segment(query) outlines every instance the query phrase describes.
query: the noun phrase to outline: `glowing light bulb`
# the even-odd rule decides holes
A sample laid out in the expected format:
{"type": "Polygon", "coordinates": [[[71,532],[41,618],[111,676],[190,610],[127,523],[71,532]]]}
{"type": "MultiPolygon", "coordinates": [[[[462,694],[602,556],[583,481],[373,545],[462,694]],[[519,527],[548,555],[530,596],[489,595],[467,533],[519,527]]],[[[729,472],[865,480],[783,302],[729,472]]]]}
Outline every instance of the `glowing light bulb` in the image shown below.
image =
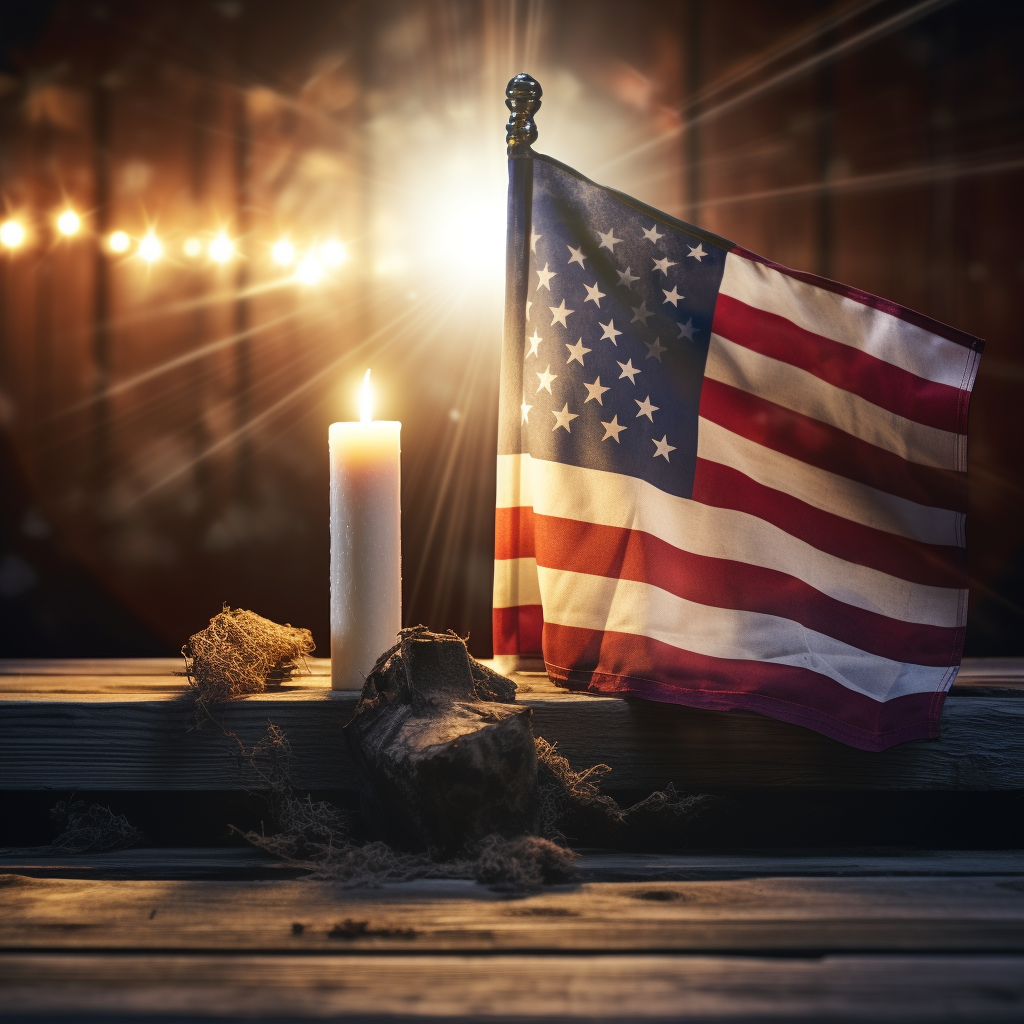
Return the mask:
{"type": "Polygon", "coordinates": [[[199,238],[192,236],[187,239],[183,244],[183,251],[186,256],[193,259],[199,256],[202,251],[202,243],[199,238]]]}
{"type": "Polygon", "coordinates": [[[81,221],[79,216],[72,210],[68,209],[61,213],[57,220],[57,226],[59,231],[64,235],[69,237],[75,235],[79,230],[81,226],[81,221]]]}
{"type": "Polygon", "coordinates": [[[282,239],[275,244],[272,250],[272,255],[274,260],[278,265],[287,266],[294,262],[295,256],[295,250],[293,245],[286,239],[282,239]]]}
{"type": "Polygon", "coordinates": [[[233,256],[234,252],[233,245],[226,235],[222,232],[210,243],[209,252],[211,259],[218,263],[225,263],[233,256]]]}
{"type": "Polygon", "coordinates": [[[5,247],[13,249],[21,245],[25,238],[25,229],[17,220],[9,220],[0,225],[0,241],[5,247]]]}
{"type": "Polygon", "coordinates": [[[151,263],[160,258],[163,252],[163,248],[157,237],[151,232],[144,237],[140,243],[138,251],[140,256],[149,263],[151,263]]]}
{"type": "Polygon", "coordinates": [[[323,269],[320,263],[312,257],[306,257],[301,261],[296,269],[295,276],[300,283],[307,285],[314,285],[320,282],[323,276],[323,269]]]}
{"type": "Polygon", "coordinates": [[[108,239],[109,248],[116,253],[124,253],[130,248],[130,239],[126,232],[118,230],[112,233],[108,239]]]}
{"type": "Polygon", "coordinates": [[[372,421],[372,396],[370,386],[370,369],[367,369],[363,381],[360,392],[360,422],[366,423],[372,421]]]}
{"type": "Polygon", "coordinates": [[[337,267],[344,263],[347,258],[347,251],[345,247],[340,241],[332,239],[324,243],[321,248],[321,257],[328,266],[337,267]]]}

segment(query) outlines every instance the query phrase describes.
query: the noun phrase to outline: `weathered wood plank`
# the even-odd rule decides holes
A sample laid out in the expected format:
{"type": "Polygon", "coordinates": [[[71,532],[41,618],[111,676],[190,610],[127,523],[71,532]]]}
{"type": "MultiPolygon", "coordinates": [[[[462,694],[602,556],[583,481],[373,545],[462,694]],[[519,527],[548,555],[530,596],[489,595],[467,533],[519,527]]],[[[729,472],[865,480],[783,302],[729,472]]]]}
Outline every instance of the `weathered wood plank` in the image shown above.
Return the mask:
{"type": "MultiPolygon", "coordinates": [[[[790,855],[735,854],[731,855],[698,853],[682,854],[584,853],[574,866],[579,881],[684,881],[721,880],[760,877],[947,877],[1024,876],[1024,850],[997,850],[993,851],[933,851],[882,854],[858,852],[829,855],[794,853],[790,855]]],[[[44,847],[0,852],[0,872],[47,878],[170,880],[183,879],[281,878],[303,873],[252,847],[181,848],[140,848],[99,853],[66,854],[44,847]]]]}
{"type": "MultiPolygon", "coordinates": [[[[76,678],[87,681],[123,677],[178,677],[183,683],[184,662],[181,657],[169,658],[73,659],[0,659],[0,692],[13,692],[11,685],[17,690],[18,683],[7,677],[31,679],[36,687],[47,677],[63,677],[70,681],[76,678]]],[[[1009,689],[1024,689],[1024,658],[964,658],[953,690],[992,686],[1009,689]]],[[[296,677],[299,682],[305,677],[330,678],[330,658],[307,657],[296,677]]],[[[541,682],[547,678],[541,673],[522,673],[521,682],[541,682]]],[[[484,659],[484,663],[495,667],[493,659],[484,659]]]]}
{"type": "Polygon", "coordinates": [[[554,887],[532,896],[513,900],[468,881],[426,880],[371,889],[349,889],[327,882],[278,880],[273,882],[113,881],[45,879],[0,875],[0,949],[303,951],[496,951],[500,950],[750,952],[974,951],[1024,953],[1024,886],[1019,877],[963,878],[764,878],[685,882],[593,883],[554,887]]]}
{"type": "Polygon", "coordinates": [[[289,866],[254,846],[199,848],[142,848],[77,854],[56,852],[51,847],[0,849],[0,874],[12,873],[33,877],[117,880],[132,879],[162,880],[201,879],[267,879],[305,876],[309,872],[289,866]]]}
{"type": "Polygon", "coordinates": [[[841,956],[806,960],[700,956],[502,957],[316,956],[47,956],[21,954],[0,956],[0,982],[7,1014],[194,1015],[232,1019],[278,1017],[408,1019],[655,1020],[840,1020],[845,1022],[891,1020],[1018,1021],[1024,1005],[1024,957],[841,956]]]}
{"type": "Polygon", "coordinates": [[[357,1017],[361,1020],[597,1020],[608,1021],[667,1020],[723,1021],[788,1020],[878,1021],[883,1020],[1018,1021],[1024,1008],[1024,958],[961,956],[839,956],[816,959],[692,956],[328,956],[113,956],[16,954],[0,956],[0,976],[5,1016],[52,1014],[196,1016],[232,1019],[357,1017]]]}
{"type": "MultiPolygon", "coordinates": [[[[752,714],[726,713],[578,695],[523,694],[534,710],[534,732],[554,742],[577,765],[605,762],[614,769],[609,782],[619,788],[654,789],[672,782],[682,791],[709,791],[733,788],[786,787],[800,789],[1011,790],[1024,788],[1024,698],[951,697],[946,702],[941,740],[906,743],[881,753],[860,752],[805,729],[752,714]]],[[[254,777],[237,755],[238,745],[209,728],[195,732],[187,700],[130,695],[116,699],[0,699],[0,787],[7,789],[186,790],[254,788],[254,777]]],[[[266,694],[222,706],[216,714],[224,727],[250,746],[261,736],[270,719],[287,732],[294,751],[294,778],[300,786],[319,789],[354,789],[358,781],[340,730],[351,715],[356,695],[298,688],[278,694],[266,694]]]]}
{"type": "MultiPolygon", "coordinates": [[[[522,700],[533,707],[535,733],[557,743],[565,755],[580,766],[604,761],[612,767],[611,785],[625,789],[653,789],[672,783],[685,792],[740,788],[939,790],[1011,790],[1024,788],[1024,696],[990,696],[996,683],[1014,680],[1024,661],[1012,659],[972,667],[980,696],[951,696],[947,699],[940,740],[910,742],[878,754],[858,751],[805,729],[748,713],[726,713],[565,692],[538,675],[517,677],[522,700]]],[[[94,676],[69,671],[83,662],[50,662],[30,676],[25,662],[6,662],[7,674],[0,674],[0,789],[215,790],[250,788],[255,780],[237,755],[239,747],[212,728],[194,731],[184,677],[146,670],[148,661],[90,662],[94,676]]],[[[224,706],[216,714],[226,729],[251,746],[271,719],[288,733],[295,753],[294,776],[299,785],[319,789],[353,789],[356,776],[340,731],[351,715],[357,694],[330,691],[327,659],[310,659],[310,672],[272,691],[224,706]]]]}
{"type": "MultiPolygon", "coordinates": [[[[161,676],[184,675],[184,660],[181,656],[164,658],[132,658],[56,659],[38,658],[0,659],[0,676],[78,676],[92,678],[115,676],[161,676]]],[[[313,675],[330,677],[330,658],[305,658],[303,671],[313,675]]]]}

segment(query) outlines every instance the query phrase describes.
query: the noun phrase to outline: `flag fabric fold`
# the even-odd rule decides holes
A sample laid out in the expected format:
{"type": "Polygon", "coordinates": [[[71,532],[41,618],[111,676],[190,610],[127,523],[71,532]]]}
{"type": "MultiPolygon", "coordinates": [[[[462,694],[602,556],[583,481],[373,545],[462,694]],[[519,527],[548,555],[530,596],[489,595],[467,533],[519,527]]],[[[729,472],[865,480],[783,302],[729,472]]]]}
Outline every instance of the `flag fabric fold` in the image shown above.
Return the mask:
{"type": "Polygon", "coordinates": [[[942,703],[960,664],[967,613],[965,534],[968,406],[983,342],[895,304],[814,275],[793,271],[588,180],[555,160],[534,154],[526,184],[509,197],[529,207],[513,211],[528,258],[524,331],[506,332],[502,362],[493,615],[495,655],[542,658],[550,676],[567,687],[722,710],[746,709],[802,725],[867,751],[937,734],[942,703]]]}

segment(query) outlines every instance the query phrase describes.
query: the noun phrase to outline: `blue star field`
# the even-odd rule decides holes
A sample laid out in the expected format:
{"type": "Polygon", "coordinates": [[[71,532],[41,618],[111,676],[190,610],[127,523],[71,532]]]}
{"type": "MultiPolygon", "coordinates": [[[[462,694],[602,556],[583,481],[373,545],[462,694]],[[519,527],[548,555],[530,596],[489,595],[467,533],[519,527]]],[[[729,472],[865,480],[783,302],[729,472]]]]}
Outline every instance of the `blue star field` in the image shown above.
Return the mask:
{"type": "Polygon", "coordinates": [[[696,462],[699,401],[717,295],[724,269],[726,249],[681,228],[678,223],[642,208],[542,157],[534,157],[531,247],[523,373],[522,450],[538,458],[634,476],[676,496],[691,497],[696,462]]]}

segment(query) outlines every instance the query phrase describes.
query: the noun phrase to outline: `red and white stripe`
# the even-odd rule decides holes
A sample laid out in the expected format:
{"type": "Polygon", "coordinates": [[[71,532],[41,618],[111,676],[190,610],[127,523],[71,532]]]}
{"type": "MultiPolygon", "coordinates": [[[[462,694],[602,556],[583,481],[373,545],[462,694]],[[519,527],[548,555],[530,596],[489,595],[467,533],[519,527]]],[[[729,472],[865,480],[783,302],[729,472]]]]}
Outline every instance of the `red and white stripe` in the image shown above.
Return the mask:
{"type": "Polygon", "coordinates": [[[700,407],[697,462],[692,499],[677,498],[633,477],[511,455],[499,455],[494,596],[495,654],[543,655],[550,674],[570,685],[707,707],[752,709],[811,727],[868,750],[935,733],[942,701],[960,662],[967,608],[965,544],[967,407],[980,353],[975,340],[872,296],[770,264],[740,249],[728,254],[714,319],[700,407]]]}

